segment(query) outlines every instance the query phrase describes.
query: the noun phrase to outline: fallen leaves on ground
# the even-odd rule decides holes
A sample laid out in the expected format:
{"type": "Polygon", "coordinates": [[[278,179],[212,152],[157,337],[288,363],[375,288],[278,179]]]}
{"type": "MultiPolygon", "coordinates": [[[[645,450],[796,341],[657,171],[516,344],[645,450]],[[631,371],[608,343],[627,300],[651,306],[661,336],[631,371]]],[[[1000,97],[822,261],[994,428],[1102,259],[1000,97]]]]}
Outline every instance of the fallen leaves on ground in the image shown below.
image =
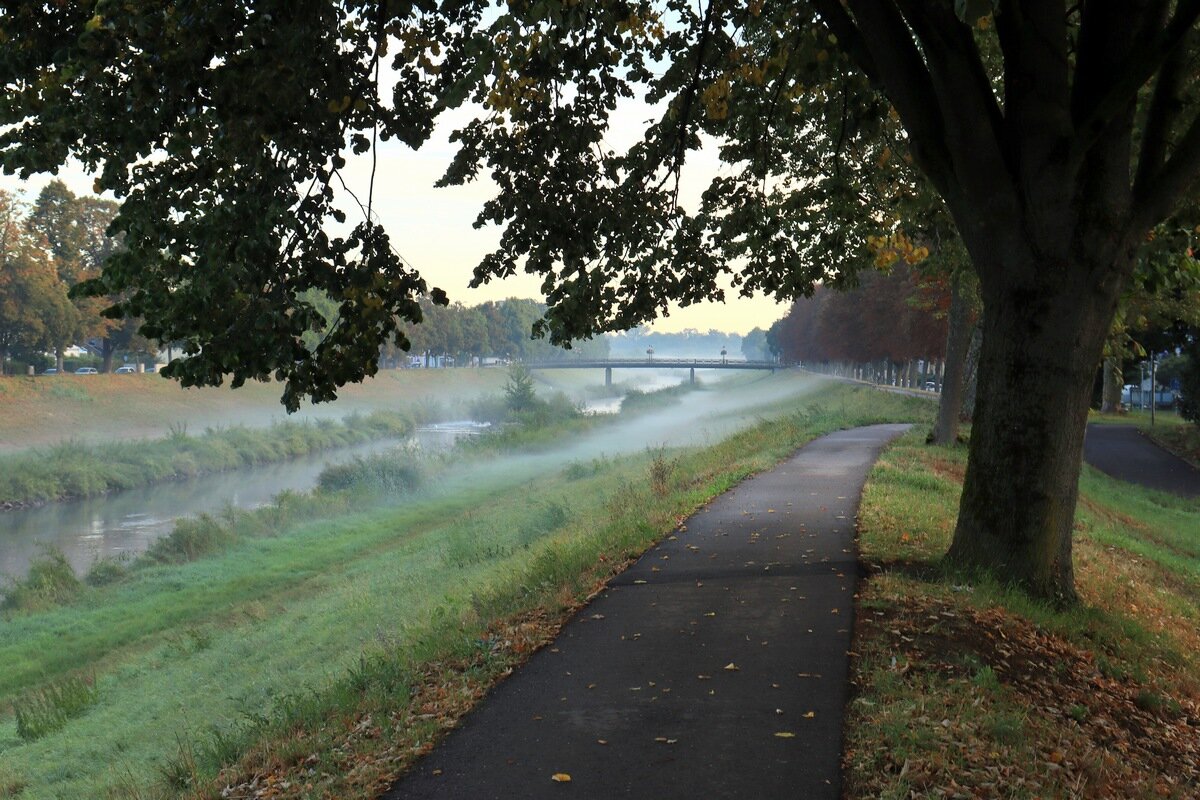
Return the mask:
{"type": "Polygon", "coordinates": [[[998,798],[1017,793],[1044,797],[1115,798],[1149,797],[1186,798],[1200,797],[1200,707],[1192,697],[1167,695],[1165,688],[1126,677],[1109,677],[1094,655],[1000,608],[976,609],[960,601],[906,592],[869,605],[860,613],[852,671],[857,695],[851,703],[845,761],[849,797],[911,797],[998,798]]]}

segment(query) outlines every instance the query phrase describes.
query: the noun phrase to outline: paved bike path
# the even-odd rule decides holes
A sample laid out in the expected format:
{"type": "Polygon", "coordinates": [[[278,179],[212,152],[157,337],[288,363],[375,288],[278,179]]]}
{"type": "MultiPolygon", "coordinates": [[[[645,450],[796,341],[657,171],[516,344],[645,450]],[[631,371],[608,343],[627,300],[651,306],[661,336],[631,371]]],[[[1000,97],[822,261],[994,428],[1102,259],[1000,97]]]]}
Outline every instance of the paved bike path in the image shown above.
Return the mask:
{"type": "Polygon", "coordinates": [[[840,760],[856,578],[855,516],[865,476],[884,445],[909,426],[881,425],[830,434],[811,443],[776,468],[744,482],[703,509],[621,575],[564,627],[556,640],[495,689],[463,723],[384,796],[390,800],[425,798],[768,798],[837,798],[840,794],[840,760]]]}
{"type": "Polygon", "coordinates": [[[1200,471],[1184,460],[1157,445],[1132,425],[1088,424],[1083,453],[1087,462],[1101,471],[1119,480],[1135,483],[1149,488],[1186,497],[1200,497],[1200,471]]]}

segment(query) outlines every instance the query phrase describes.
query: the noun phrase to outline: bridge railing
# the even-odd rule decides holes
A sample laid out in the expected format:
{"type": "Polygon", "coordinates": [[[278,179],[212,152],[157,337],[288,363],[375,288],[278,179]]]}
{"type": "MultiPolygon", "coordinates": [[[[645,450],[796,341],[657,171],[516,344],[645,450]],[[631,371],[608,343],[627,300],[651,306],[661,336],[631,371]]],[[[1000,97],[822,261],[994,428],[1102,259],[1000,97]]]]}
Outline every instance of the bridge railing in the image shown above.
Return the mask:
{"type": "Polygon", "coordinates": [[[563,368],[630,367],[645,368],[649,367],[668,368],[716,368],[727,367],[742,368],[779,369],[782,365],[775,362],[732,359],[691,359],[657,357],[649,358],[570,359],[524,362],[528,368],[563,368]]]}

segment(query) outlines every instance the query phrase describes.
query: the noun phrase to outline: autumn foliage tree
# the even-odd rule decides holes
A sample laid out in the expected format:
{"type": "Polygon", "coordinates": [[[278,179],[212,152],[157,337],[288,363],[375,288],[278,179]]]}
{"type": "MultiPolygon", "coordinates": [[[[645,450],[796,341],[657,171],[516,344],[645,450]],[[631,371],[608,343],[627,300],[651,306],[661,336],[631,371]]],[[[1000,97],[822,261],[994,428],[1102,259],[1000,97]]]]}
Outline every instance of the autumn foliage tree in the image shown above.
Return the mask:
{"type": "Polygon", "coordinates": [[[106,232],[113,215],[112,203],[92,198],[80,198],[70,191],[62,181],[56,180],[47,184],[38,195],[24,224],[46,251],[57,274],[57,289],[61,297],[55,299],[53,313],[45,315],[44,322],[49,347],[55,352],[57,370],[63,370],[63,350],[71,343],[89,338],[101,338],[118,325],[102,316],[102,311],[111,304],[107,298],[70,294],[71,287],[98,276],[103,262],[115,248],[106,232]]]}
{"type": "Polygon", "coordinates": [[[47,339],[46,321],[55,303],[66,299],[58,290],[57,277],[52,261],[23,223],[24,213],[18,200],[8,193],[0,191],[0,366],[5,365],[14,349],[33,349],[45,346],[47,339]]]}
{"type": "Polygon", "coordinates": [[[813,296],[795,301],[786,316],[773,326],[773,340],[785,361],[794,363],[835,361],[858,365],[880,362],[898,365],[917,360],[930,361],[943,358],[946,339],[946,311],[949,301],[946,283],[923,278],[915,269],[901,263],[884,272],[870,271],[860,274],[860,283],[857,287],[840,291],[818,287],[813,296]]]}
{"type": "Polygon", "coordinates": [[[441,297],[399,259],[369,209],[345,233],[331,234],[325,222],[345,218],[334,199],[347,151],[367,153],[379,137],[421,145],[441,112],[473,103],[478,113],[453,136],[460,149],[443,180],[450,185],[489,176],[498,189],[478,221],[502,226],[501,245],[477,266],[477,282],[525,271],[539,275],[550,308],[543,328],[559,343],[643,323],[677,304],[758,291],[789,300],[811,293],[815,281],[843,284],[863,260],[869,236],[894,236],[906,194],[935,190],[955,223],[980,284],[983,338],[970,455],[951,557],[965,567],[990,569],[1047,597],[1074,599],[1071,535],[1090,386],[1118,300],[1150,230],[1180,209],[1200,172],[1195,66],[1200,0],[802,0],[786,3],[667,0],[515,0],[497,8],[485,0],[375,2],[371,0],[247,0],[199,4],[104,0],[95,4],[23,2],[5,4],[2,13],[0,160],[10,173],[55,169],[73,155],[124,201],[116,222],[125,244],[90,290],[112,296],[156,338],[183,341],[193,357],[173,364],[171,374],[191,384],[278,376],[293,409],[305,393],[321,399],[375,369],[381,341],[408,342],[399,322],[420,320],[419,296],[441,297]],[[720,171],[694,207],[679,201],[688,156],[709,142],[732,169],[720,171]],[[656,115],[630,148],[618,152],[605,136],[624,98],[646,99],[656,115]],[[316,287],[339,304],[332,322],[299,298],[316,287]],[[315,351],[303,346],[304,332],[330,326],[315,351]],[[387,58],[396,78],[382,88],[380,65],[387,58]]]}

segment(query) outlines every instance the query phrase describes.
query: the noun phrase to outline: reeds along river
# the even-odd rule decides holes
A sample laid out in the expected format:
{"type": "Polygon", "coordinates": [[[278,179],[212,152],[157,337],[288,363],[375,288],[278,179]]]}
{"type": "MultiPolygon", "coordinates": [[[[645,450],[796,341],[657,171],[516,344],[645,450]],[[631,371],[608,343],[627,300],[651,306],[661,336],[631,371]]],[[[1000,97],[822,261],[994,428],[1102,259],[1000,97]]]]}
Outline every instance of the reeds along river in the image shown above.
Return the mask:
{"type": "MultiPolygon", "coordinates": [[[[84,574],[98,559],[133,557],[145,551],[156,540],[172,532],[176,518],[219,512],[228,507],[250,509],[268,504],[281,491],[308,491],[314,487],[324,467],[405,445],[397,440],[385,440],[318,453],[284,462],[254,466],[92,498],[0,513],[0,581],[26,576],[31,562],[51,547],[61,550],[77,573],[84,574]]],[[[475,432],[470,423],[452,423],[420,429],[413,439],[425,450],[444,449],[460,437],[475,432]]]]}

